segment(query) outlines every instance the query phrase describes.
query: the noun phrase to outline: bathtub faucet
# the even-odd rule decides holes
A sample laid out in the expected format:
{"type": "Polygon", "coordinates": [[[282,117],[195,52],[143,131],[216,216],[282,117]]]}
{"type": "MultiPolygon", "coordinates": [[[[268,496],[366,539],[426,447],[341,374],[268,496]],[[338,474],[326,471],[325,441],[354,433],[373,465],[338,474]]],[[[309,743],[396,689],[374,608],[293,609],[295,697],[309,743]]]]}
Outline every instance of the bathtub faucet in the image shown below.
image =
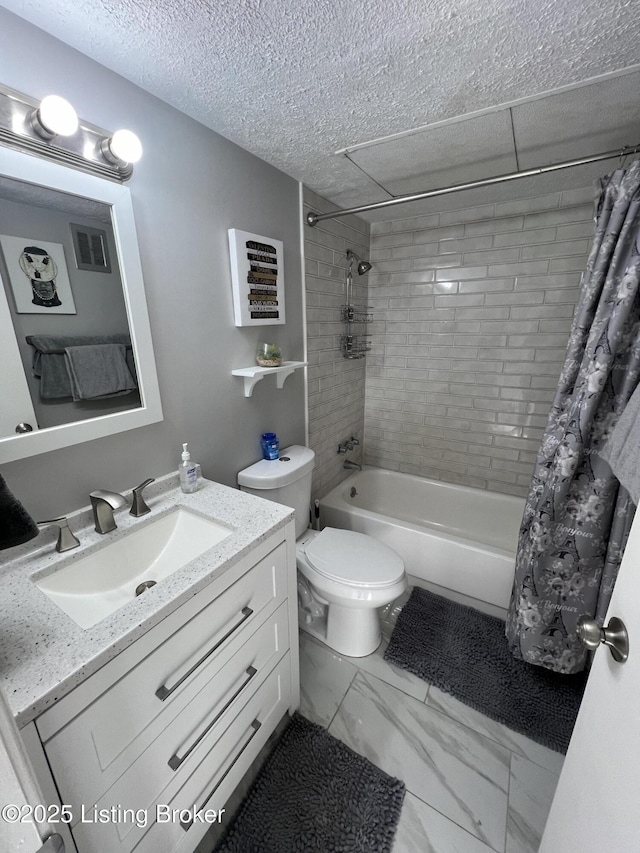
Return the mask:
{"type": "Polygon", "coordinates": [[[359,464],[347,459],[347,460],[344,461],[343,468],[361,471],[363,467],[359,464]]]}

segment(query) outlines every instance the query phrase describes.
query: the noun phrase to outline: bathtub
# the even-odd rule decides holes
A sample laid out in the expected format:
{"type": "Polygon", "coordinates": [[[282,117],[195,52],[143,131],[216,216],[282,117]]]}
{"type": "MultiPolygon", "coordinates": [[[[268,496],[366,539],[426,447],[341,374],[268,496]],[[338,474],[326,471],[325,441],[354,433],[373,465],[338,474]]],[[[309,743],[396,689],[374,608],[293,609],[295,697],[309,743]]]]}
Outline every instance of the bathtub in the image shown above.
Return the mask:
{"type": "Polygon", "coordinates": [[[349,529],[368,534],[393,548],[402,557],[411,580],[418,585],[501,618],[505,617],[513,582],[516,544],[525,501],[520,498],[366,466],[361,472],[355,472],[320,500],[320,525],[349,529]]]}

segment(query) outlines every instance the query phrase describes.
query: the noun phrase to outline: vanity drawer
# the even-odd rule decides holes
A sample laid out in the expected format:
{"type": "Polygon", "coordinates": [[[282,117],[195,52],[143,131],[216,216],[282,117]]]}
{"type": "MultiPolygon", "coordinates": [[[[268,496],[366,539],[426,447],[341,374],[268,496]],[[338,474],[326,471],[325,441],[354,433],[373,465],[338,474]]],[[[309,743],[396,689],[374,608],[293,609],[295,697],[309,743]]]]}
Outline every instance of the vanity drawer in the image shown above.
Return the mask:
{"type": "MultiPolygon", "coordinates": [[[[173,810],[200,808],[221,809],[278,722],[288,709],[290,680],[288,653],[235,716],[230,716],[216,737],[202,744],[201,754],[192,767],[186,763],[162,785],[145,775],[140,778],[131,771],[96,803],[95,810],[112,810],[114,806],[125,807],[146,818],[146,826],[141,826],[131,819],[98,823],[78,822],[72,830],[79,851],[85,853],[127,853],[135,848],[136,853],[169,853],[176,850],[192,851],[206,830],[207,826],[199,822],[182,824],[179,819],[156,823],[159,806],[163,815],[171,814],[173,810]]],[[[89,817],[97,812],[91,809],[89,817]]]]}
{"type": "MultiPolygon", "coordinates": [[[[173,634],[55,734],[47,738],[47,718],[61,711],[56,707],[39,719],[37,725],[55,776],[83,779],[90,761],[96,764],[105,775],[115,763],[115,777],[145,749],[201,688],[238,650],[262,622],[285,600],[287,592],[286,546],[283,542],[173,634]]],[[[93,678],[102,678],[98,672],[93,678]]]]}
{"type": "MultiPolygon", "coordinates": [[[[198,763],[200,755],[217,736],[221,728],[228,724],[228,719],[259,686],[289,647],[288,609],[286,601],[247,640],[221,668],[211,663],[198,677],[189,688],[167,707],[139,737],[132,741],[111,760],[106,761],[104,755],[108,754],[103,735],[104,715],[91,708],[87,710],[88,720],[65,728],[44,747],[55,776],[63,802],[70,804],[75,819],[79,819],[82,804],[90,807],[108,790],[117,791],[121,779],[132,773],[139,782],[155,785],[160,792],[176,771],[183,767],[191,768],[198,763]]],[[[115,801],[126,804],[114,793],[115,801]]]]}

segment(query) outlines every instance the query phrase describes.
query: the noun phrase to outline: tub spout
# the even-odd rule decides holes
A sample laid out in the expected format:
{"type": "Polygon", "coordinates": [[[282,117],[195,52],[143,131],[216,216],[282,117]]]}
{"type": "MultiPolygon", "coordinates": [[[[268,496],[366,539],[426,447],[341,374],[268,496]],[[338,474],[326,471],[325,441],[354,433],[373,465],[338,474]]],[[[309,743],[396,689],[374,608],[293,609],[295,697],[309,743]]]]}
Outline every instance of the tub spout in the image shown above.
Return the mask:
{"type": "Polygon", "coordinates": [[[350,460],[345,460],[343,466],[343,468],[361,471],[362,470],[362,466],[361,465],[350,460]]]}

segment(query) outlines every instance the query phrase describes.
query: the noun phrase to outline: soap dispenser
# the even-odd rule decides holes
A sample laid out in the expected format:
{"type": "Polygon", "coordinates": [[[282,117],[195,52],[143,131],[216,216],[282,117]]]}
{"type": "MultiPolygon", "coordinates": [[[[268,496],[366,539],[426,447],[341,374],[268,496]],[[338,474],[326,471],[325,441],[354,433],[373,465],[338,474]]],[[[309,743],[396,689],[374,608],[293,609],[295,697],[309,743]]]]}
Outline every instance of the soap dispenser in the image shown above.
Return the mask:
{"type": "Polygon", "coordinates": [[[180,486],[183,493],[192,493],[196,491],[198,487],[198,470],[199,466],[195,463],[191,462],[191,457],[188,449],[188,443],[182,444],[183,450],[181,457],[182,461],[179,468],[179,472],[180,486]]]}

